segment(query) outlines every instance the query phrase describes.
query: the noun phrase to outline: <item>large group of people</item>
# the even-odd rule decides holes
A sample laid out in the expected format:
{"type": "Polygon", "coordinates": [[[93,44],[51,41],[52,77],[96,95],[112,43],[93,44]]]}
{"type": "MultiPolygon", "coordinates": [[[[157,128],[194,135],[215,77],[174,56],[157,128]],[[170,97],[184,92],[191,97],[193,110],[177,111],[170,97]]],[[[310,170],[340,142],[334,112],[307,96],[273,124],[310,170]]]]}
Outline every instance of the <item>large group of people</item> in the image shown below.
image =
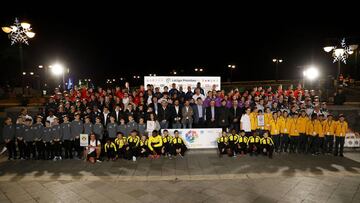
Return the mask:
{"type": "Polygon", "coordinates": [[[328,111],[325,102],[321,102],[315,91],[304,90],[299,84],[295,89],[291,85],[285,91],[280,84],[274,91],[271,87],[258,87],[240,92],[237,88],[227,92],[213,88],[206,93],[199,82],[195,87],[183,87],[172,84],[170,88],[165,86],[162,91],[157,87],[150,85],[146,87],[142,86],[132,91],[127,88],[116,87],[112,88],[99,88],[75,87],[67,92],[56,89],[43,108],[33,117],[29,116],[26,109],[22,110],[14,123],[11,118],[6,118],[3,130],[3,136],[9,155],[9,159],[50,159],[55,160],[78,158],[94,162],[103,160],[130,159],[135,161],[139,157],[158,158],[162,155],[169,157],[178,156],[182,157],[187,149],[186,144],[177,131],[172,135],[165,129],[196,128],[222,128],[223,134],[218,140],[220,154],[227,153],[232,155],[249,153],[254,154],[267,153],[271,158],[273,149],[277,152],[308,153],[315,155],[322,153],[331,153],[342,156],[344,140],[348,125],[341,114],[337,122],[328,111]],[[87,146],[80,146],[80,134],[89,134],[89,141],[87,146]]]}

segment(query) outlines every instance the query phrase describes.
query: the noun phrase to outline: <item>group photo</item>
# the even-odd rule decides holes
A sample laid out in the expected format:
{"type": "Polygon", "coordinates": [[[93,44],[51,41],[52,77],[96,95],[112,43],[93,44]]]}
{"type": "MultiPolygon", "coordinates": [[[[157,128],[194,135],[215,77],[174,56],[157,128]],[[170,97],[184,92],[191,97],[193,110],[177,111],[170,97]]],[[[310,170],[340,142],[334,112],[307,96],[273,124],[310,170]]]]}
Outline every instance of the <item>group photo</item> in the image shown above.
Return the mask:
{"type": "Polygon", "coordinates": [[[91,2],[71,1],[41,2],[41,4],[4,1],[1,5],[0,24],[0,203],[224,203],[359,203],[360,198],[360,31],[357,27],[358,13],[350,9],[360,7],[355,4],[336,4],[336,9],[325,8],[325,3],[321,3],[321,10],[315,6],[320,3],[288,5],[277,3],[249,5],[214,2],[191,3],[177,2],[173,5],[156,2],[137,2],[133,5],[107,1],[91,2]]]}

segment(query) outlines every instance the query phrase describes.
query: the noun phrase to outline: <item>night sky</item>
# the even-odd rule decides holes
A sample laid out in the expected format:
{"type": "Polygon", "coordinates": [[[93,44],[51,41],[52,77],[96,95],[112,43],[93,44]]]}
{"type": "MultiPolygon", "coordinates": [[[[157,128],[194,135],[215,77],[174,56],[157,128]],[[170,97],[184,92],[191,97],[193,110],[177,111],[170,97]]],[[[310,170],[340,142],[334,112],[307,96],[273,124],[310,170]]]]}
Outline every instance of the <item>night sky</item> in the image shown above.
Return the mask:
{"type": "MultiPolygon", "coordinates": [[[[336,64],[333,65],[331,56],[323,51],[322,47],[330,41],[338,42],[341,37],[346,37],[349,43],[359,43],[360,30],[355,17],[350,16],[345,20],[332,18],[316,11],[270,10],[263,12],[255,8],[251,13],[245,13],[246,8],[239,9],[230,6],[219,10],[215,5],[212,9],[184,7],[170,7],[166,9],[153,9],[134,7],[116,7],[109,5],[103,5],[97,8],[74,8],[68,7],[43,9],[21,8],[15,11],[10,9],[0,14],[0,22],[1,26],[12,24],[16,16],[31,23],[36,36],[24,50],[25,60],[25,69],[29,71],[36,70],[38,65],[48,65],[58,61],[69,67],[73,77],[84,78],[91,78],[103,83],[106,78],[130,77],[134,75],[147,75],[152,72],[161,75],[169,75],[170,71],[175,70],[182,75],[196,75],[193,71],[195,67],[204,67],[205,71],[204,75],[221,75],[223,81],[228,80],[230,73],[227,64],[236,64],[237,68],[233,73],[234,80],[262,80],[275,78],[275,66],[271,58],[282,58],[285,62],[279,66],[281,79],[299,78],[303,66],[313,64],[319,66],[325,73],[336,73],[336,64]]],[[[13,82],[14,76],[20,75],[17,47],[11,46],[6,34],[2,33],[0,37],[1,82],[13,82]]],[[[349,58],[349,64],[343,67],[346,72],[353,74],[354,60],[349,58]]]]}

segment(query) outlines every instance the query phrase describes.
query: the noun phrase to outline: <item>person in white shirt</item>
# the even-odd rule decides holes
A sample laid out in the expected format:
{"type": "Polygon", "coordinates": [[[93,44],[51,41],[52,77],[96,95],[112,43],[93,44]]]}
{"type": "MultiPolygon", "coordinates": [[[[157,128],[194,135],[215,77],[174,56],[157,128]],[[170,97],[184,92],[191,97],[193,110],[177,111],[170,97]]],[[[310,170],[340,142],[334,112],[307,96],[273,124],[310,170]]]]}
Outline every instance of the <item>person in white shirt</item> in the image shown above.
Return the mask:
{"type": "Polygon", "coordinates": [[[200,90],[201,89],[197,88],[195,90],[195,94],[191,97],[195,100],[194,101],[198,100],[196,99],[200,97],[203,101],[204,101],[206,97],[202,94],[201,95],[200,90]]]}
{"type": "Polygon", "coordinates": [[[246,109],[246,113],[242,115],[240,122],[240,130],[244,130],[246,135],[246,136],[250,136],[251,132],[251,125],[250,116],[251,110],[252,109],[248,108],[246,109]]]}
{"type": "Polygon", "coordinates": [[[98,140],[96,140],[96,136],[95,133],[91,133],[90,136],[89,141],[89,145],[85,148],[84,153],[84,157],[86,157],[88,158],[84,160],[86,161],[87,159],[90,163],[101,162],[99,159],[101,151],[101,142],[98,140]]]}

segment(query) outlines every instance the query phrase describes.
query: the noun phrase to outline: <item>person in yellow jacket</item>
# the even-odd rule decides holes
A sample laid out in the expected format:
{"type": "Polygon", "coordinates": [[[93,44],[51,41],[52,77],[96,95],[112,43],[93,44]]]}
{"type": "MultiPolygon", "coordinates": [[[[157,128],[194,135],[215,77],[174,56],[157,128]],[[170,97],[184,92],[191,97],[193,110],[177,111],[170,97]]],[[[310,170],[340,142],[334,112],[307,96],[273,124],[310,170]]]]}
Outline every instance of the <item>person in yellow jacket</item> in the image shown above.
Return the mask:
{"type": "Polygon", "coordinates": [[[306,127],[309,120],[309,118],[307,115],[305,110],[303,108],[300,112],[301,115],[300,115],[298,119],[298,123],[299,137],[299,151],[303,153],[305,153],[308,151],[307,147],[308,141],[308,137],[306,133],[306,127]]]}
{"type": "Polygon", "coordinates": [[[261,138],[260,142],[260,146],[263,154],[266,156],[266,155],[270,158],[272,158],[274,149],[274,143],[272,139],[268,135],[268,131],[265,131],[264,135],[263,133],[263,138],[261,138]]]}
{"type": "Polygon", "coordinates": [[[258,111],[257,107],[254,107],[253,111],[250,113],[250,117],[251,129],[252,134],[256,131],[258,127],[257,123],[257,119],[258,111]]]}
{"type": "Polygon", "coordinates": [[[116,146],[114,142],[112,142],[110,138],[108,138],[106,144],[104,146],[104,150],[107,155],[107,160],[110,161],[108,160],[113,160],[113,162],[116,158],[117,147],[116,146]]]}
{"type": "Polygon", "coordinates": [[[339,116],[339,120],[337,123],[335,131],[335,150],[334,155],[336,156],[339,154],[342,158],[343,156],[343,150],[345,138],[346,134],[348,130],[348,124],[345,120],[345,118],[343,114],[340,114],[339,116]]]}
{"type": "Polygon", "coordinates": [[[238,138],[237,145],[237,152],[242,156],[246,154],[247,153],[248,145],[247,146],[248,141],[248,137],[247,137],[245,132],[244,130],[240,130],[240,134],[238,138]]]}
{"type": "Polygon", "coordinates": [[[165,157],[169,157],[170,160],[171,158],[172,151],[171,146],[171,142],[172,138],[171,134],[170,136],[168,130],[165,129],[163,132],[163,137],[162,135],[163,142],[163,146],[161,151],[162,153],[165,157]]]}
{"type": "Polygon", "coordinates": [[[299,131],[300,131],[299,119],[299,115],[296,113],[294,113],[290,121],[290,127],[289,131],[290,141],[290,153],[299,153],[299,139],[300,135],[299,131]]]}
{"type": "Polygon", "coordinates": [[[283,114],[281,118],[280,117],[281,125],[280,129],[281,137],[280,152],[284,152],[287,153],[288,151],[287,152],[289,145],[290,141],[289,138],[289,134],[291,122],[291,118],[288,116],[288,112],[286,110],[282,112],[284,113],[283,114]]]}
{"type": "Polygon", "coordinates": [[[174,133],[174,137],[171,141],[173,153],[173,155],[176,157],[178,154],[182,159],[187,149],[186,145],[183,140],[179,135],[179,131],[177,130],[175,130],[174,133]]]}
{"type": "Polygon", "coordinates": [[[333,115],[329,114],[323,124],[323,126],[325,137],[325,149],[326,153],[334,154],[333,153],[334,137],[337,124],[338,123],[334,120],[333,119],[333,115]]]}
{"type": "Polygon", "coordinates": [[[270,134],[274,142],[274,147],[276,152],[279,152],[280,146],[280,132],[281,122],[278,118],[278,116],[277,112],[274,112],[273,115],[273,117],[270,123],[270,134]]]}
{"type": "Polygon", "coordinates": [[[114,141],[114,142],[117,147],[117,157],[120,158],[125,158],[126,146],[127,141],[125,136],[124,136],[122,132],[118,132],[117,134],[117,138],[114,141]]]}
{"type": "Polygon", "coordinates": [[[255,152],[256,157],[259,153],[260,154],[261,149],[260,146],[260,139],[261,139],[259,135],[258,136],[258,132],[256,132],[248,138],[248,144],[247,142],[249,149],[249,153],[251,157],[255,152]]]}
{"type": "Polygon", "coordinates": [[[217,139],[219,153],[219,157],[222,157],[222,155],[227,153],[226,148],[227,150],[228,140],[228,139],[226,131],[223,131],[221,136],[217,139]]]}
{"type": "Polygon", "coordinates": [[[157,159],[160,158],[162,148],[163,144],[163,140],[161,136],[162,135],[159,135],[157,130],[154,130],[148,140],[148,147],[150,151],[151,155],[148,157],[153,158],[157,159]]]}
{"type": "Polygon", "coordinates": [[[270,127],[272,119],[272,113],[270,107],[266,107],[265,110],[264,116],[265,122],[265,130],[266,130],[270,131],[270,127]]]}
{"type": "Polygon", "coordinates": [[[306,129],[309,140],[308,143],[308,147],[309,151],[307,152],[311,152],[312,155],[317,155],[318,153],[318,140],[319,134],[322,134],[322,126],[320,122],[317,118],[317,116],[316,114],[312,114],[311,119],[307,124],[306,129]]]}
{"type": "Polygon", "coordinates": [[[237,151],[237,147],[238,137],[239,137],[237,133],[236,135],[236,130],[234,129],[232,129],[231,134],[228,135],[228,149],[230,150],[229,154],[230,153],[234,156],[232,157],[236,157],[237,151]]]}
{"type": "Polygon", "coordinates": [[[323,114],[320,114],[318,117],[318,119],[321,125],[321,130],[318,135],[318,150],[317,154],[325,154],[325,133],[324,131],[325,119],[323,114]]]}
{"type": "Polygon", "coordinates": [[[140,139],[138,135],[138,131],[136,130],[132,130],[129,137],[127,138],[126,155],[126,156],[128,160],[132,159],[135,162],[138,156],[139,152],[139,145],[140,139]]]}

